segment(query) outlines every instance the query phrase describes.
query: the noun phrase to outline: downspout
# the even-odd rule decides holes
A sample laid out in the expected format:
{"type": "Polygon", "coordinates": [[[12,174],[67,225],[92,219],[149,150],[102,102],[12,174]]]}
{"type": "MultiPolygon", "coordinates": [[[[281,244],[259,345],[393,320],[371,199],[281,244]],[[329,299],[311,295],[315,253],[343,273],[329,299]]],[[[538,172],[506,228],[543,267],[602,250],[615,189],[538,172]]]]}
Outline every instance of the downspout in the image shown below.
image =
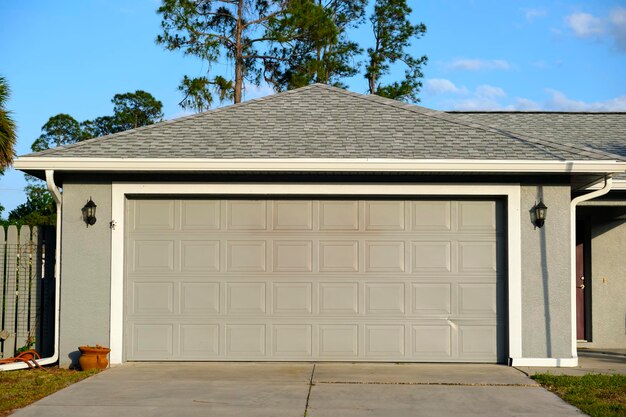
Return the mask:
{"type": "MultiPolygon", "coordinates": [[[[51,193],[56,204],[56,236],[55,259],[55,266],[54,270],[55,278],[55,293],[54,334],[54,350],[52,356],[36,360],[39,365],[49,365],[58,362],[59,356],[59,332],[60,328],[59,324],[60,314],[60,267],[61,245],[61,226],[62,204],[62,195],[54,181],[54,170],[46,170],[45,172],[48,191],[51,193]]],[[[0,371],[5,371],[29,368],[26,363],[21,362],[9,364],[0,365],[0,371]]]]}
{"type": "MultiPolygon", "coordinates": [[[[571,233],[570,240],[571,256],[571,316],[572,321],[571,325],[572,357],[577,360],[577,317],[576,294],[577,279],[576,274],[576,206],[580,203],[586,201],[605,195],[611,190],[613,179],[609,176],[605,176],[604,181],[604,185],[601,189],[576,197],[571,201],[570,210],[571,233]]],[[[576,364],[572,366],[578,366],[576,364]]]]}

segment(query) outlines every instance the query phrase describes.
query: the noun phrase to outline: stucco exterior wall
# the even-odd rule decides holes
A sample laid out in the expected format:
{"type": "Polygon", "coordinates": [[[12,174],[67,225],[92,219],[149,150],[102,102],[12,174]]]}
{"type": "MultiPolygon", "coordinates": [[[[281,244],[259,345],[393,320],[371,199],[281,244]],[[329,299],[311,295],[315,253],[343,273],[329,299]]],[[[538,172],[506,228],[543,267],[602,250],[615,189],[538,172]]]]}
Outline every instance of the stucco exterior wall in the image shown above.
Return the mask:
{"type": "Polygon", "coordinates": [[[622,349],[626,347],[626,218],[615,218],[614,211],[611,207],[589,207],[584,210],[591,221],[591,267],[592,303],[591,307],[592,335],[590,342],[580,344],[581,347],[604,349],[618,348],[622,349]]]}
{"type": "Polygon", "coordinates": [[[60,336],[60,366],[67,367],[77,363],[79,353],[78,346],[100,344],[107,347],[109,343],[110,289],[110,265],[111,243],[109,224],[111,217],[111,182],[92,180],[81,184],[79,179],[65,179],[63,187],[62,237],[60,336]],[[91,196],[97,207],[97,221],[95,225],[87,227],[83,221],[81,209],[91,196]]]}
{"type": "Polygon", "coordinates": [[[525,358],[572,358],[571,330],[572,326],[570,308],[571,304],[570,225],[570,187],[565,185],[526,185],[521,187],[521,200],[522,222],[521,229],[522,247],[522,352],[525,358]],[[548,208],[547,218],[543,228],[536,228],[532,222],[531,209],[541,199],[548,208]]]}

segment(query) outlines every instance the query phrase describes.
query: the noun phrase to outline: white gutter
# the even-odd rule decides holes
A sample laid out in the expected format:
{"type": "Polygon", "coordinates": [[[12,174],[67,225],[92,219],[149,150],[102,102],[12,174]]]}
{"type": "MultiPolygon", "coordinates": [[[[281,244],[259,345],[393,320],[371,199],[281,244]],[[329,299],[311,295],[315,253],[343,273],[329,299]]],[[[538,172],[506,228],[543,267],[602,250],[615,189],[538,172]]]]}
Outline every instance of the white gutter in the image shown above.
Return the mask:
{"type": "MultiPolygon", "coordinates": [[[[55,266],[54,270],[55,278],[55,302],[54,325],[54,350],[52,356],[36,360],[39,365],[49,365],[58,362],[59,356],[59,329],[60,307],[60,266],[61,244],[61,226],[62,204],[62,197],[58,187],[54,181],[54,170],[45,170],[47,187],[54,199],[56,204],[56,236],[55,259],[55,266]]],[[[29,367],[25,362],[0,365],[0,371],[7,371],[11,370],[24,369],[29,367]]]]}
{"type": "Polygon", "coordinates": [[[454,160],[416,159],[385,159],[371,158],[361,159],[321,158],[315,159],[307,158],[281,159],[277,158],[259,159],[140,158],[31,157],[25,156],[17,159],[14,163],[14,168],[22,170],[54,170],[90,172],[97,171],[148,172],[164,172],[253,171],[279,172],[284,171],[311,172],[466,172],[487,173],[491,172],[510,173],[540,172],[545,173],[610,173],[626,171],[626,162],[611,160],[566,161],[502,160],[474,160],[460,159],[454,160]]]}
{"type": "MultiPolygon", "coordinates": [[[[570,256],[571,278],[571,327],[572,349],[572,358],[577,358],[577,317],[576,294],[577,281],[576,272],[576,207],[579,203],[599,197],[608,193],[611,189],[613,181],[612,177],[605,177],[604,185],[601,189],[576,197],[571,201],[570,210],[571,233],[570,240],[570,244],[571,252],[570,256]]],[[[577,364],[571,366],[577,366],[577,364]]]]}
{"type": "MultiPolygon", "coordinates": [[[[613,180],[613,183],[611,189],[613,191],[621,191],[626,190],[626,180],[613,180]]],[[[598,184],[596,184],[587,188],[590,190],[596,190],[601,189],[604,187],[598,184]]]]}

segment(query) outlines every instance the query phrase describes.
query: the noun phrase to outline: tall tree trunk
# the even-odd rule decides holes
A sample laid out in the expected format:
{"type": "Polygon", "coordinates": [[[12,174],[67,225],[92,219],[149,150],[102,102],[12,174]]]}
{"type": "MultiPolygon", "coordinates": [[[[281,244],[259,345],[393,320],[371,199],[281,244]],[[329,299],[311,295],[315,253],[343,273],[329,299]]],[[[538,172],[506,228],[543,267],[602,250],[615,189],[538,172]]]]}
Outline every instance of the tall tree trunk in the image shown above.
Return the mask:
{"type": "Polygon", "coordinates": [[[376,83],[377,79],[376,74],[376,64],[374,63],[373,62],[371,67],[372,69],[369,80],[369,93],[371,94],[375,94],[376,90],[376,83]]]}
{"type": "Polygon", "coordinates": [[[244,65],[243,54],[242,34],[243,28],[243,16],[244,0],[238,0],[237,15],[237,19],[235,33],[235,74],[234,97],[234,103],[236,104],[242,102],[242,94],[244,65]]]}

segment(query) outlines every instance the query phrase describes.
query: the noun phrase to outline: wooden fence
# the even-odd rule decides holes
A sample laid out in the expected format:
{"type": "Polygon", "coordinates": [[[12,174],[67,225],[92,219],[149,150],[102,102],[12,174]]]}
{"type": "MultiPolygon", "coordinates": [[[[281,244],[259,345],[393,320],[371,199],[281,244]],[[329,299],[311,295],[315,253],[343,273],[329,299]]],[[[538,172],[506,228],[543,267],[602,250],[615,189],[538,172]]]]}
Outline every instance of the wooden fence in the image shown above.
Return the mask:
{"type": "Polygon", "coordinates": [[[32,340],[35,348],[44,357],[52,355],[54,346],[54,287],[55,228],[53,226],[37,227],[23,226],[18,229],[15,225],[7,228],[0,227],[0,356],[5,358],[13,356],[19,348],[25,346],[32,340]]]}

